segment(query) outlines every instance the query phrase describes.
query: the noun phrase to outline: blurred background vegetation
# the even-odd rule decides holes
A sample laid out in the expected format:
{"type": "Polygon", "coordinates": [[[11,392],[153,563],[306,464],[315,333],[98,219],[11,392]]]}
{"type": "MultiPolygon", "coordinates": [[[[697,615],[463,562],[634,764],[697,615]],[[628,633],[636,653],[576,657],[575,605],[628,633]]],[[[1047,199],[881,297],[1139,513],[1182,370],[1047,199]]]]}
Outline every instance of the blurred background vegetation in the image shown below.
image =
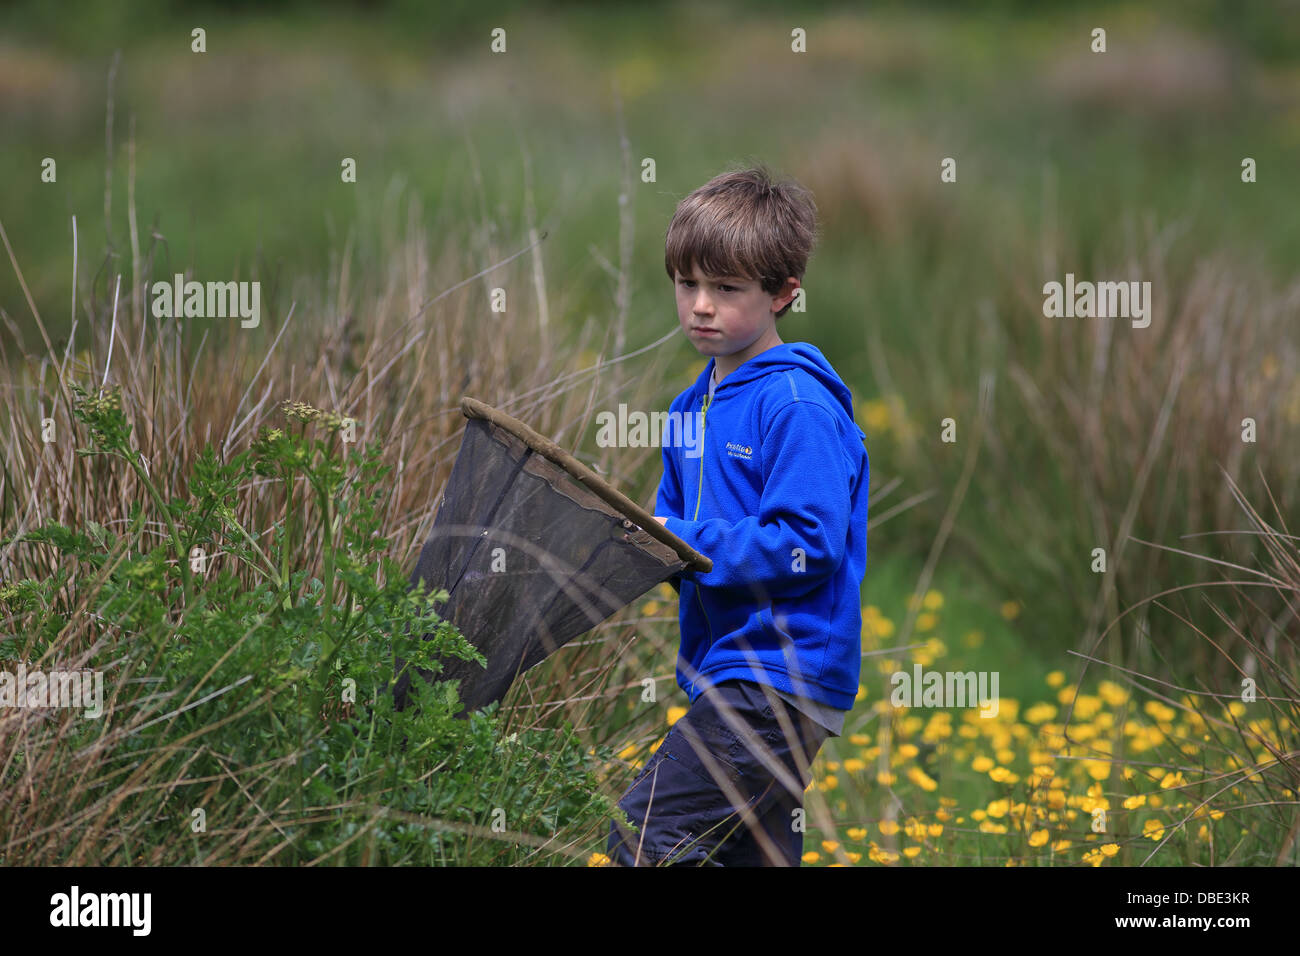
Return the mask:
{"type": "MultiPolygon", "coordinates": [[[[1129,614],[1099,650],[1096,637],[1125,610],[1158,593],[1210,577],[1208,563],[1135,542],[1261,567],[1225,470],[1267,519],[1295,519],[1300,448],[1300,214],[1300,1],[1093,2],[648,4],[532,2],[30,3],[0,11],[0,220],[57,353],[69,335],[74,214],[78,232],[78,320],[103,343],[117,275],[149,279],[261,279],[263,327],[247,335],[218,320],[188,321],[177,332],[190,345],[252,356],[224,366],[241,392],[297,301],[296,334],[328,336],[347,317],[347,335],[368,342],[439,293],[540,240],[545,283],[525,256],[433,307],[421,324],[452,312],[487,324],[486,286],[510,289],[509,342],[527,342],[544,317],[556,348],[536,370],[527,347],[493,365],[459,339],[449,365],[466,378],[438,386],[454,398],[490,371],[494,401],[612,357],[617,314],[626,311],[626,351],[650,344],[677,327],[663,260],[663,234],[677,200],[729,165],[759,159],[813,189],[825,232],[805,279],[809,309],[782,319],[781,337],[817,343],[859,398],[876,495],[863,601],[900,624],[876,636],[899,644],[935,637],[916,599],[936,586],[947,600],[940,632],[965,666],[1001,670],[1004,697],[1037,695],[1048,670],[1079,674],[1075,648],[1151,673],[1200,679],[1230,694],[1254,652],[1239,630],[1273,650],[1296,637],[1283,597],[1225,615],[1196,597],[1170,598],[1179,615],[1129,614]],[[1154,324],[1043,318],[1041,285],[1071,272],[1080,278],[1152,280],[1154,324]],[[936,441],[945,417],[959,423],[955,447],[936,441]],[[1259,421],[1259,444],[1240,442],[1242,418],[1259,421]],[[507,54],[488,51],[493,27],[507,29],[507,54]],[[793,28],[807,29],[808,54],[789,52],[793,28]],[[1108,549],[1108,575],[1091,571],[1092,548],[1108,549]],[[1090,53],[1091,29],[1107,29],[1107,53],[1090,53]],[[942,158],[957,159],[957,183],[939,181],[942,158]],[[43,157],[57,160],[57,183],[39,181],[43,157]],[[342,158],[356,159],[357,183],[340,182],[342,158]],[[190,52],[192,28],[205,29],[207,53],[190,52]],[[1240,181],[1245,156],[1258,163],[1258,183],[1240,181]],[[656,160],[656,182],[639,181],[642,158],[656,160]],[[981,381],[988,382],[988,419],[979,420],[981,381]],[[131,200],[141,261],[133,263],[131,200]]],[[[648,407],[663,407],[705,364],[682,336],[623,367],[648,407]]],[[[593,424],[564,438],[648,505],[659,478],[657,455],[595,449],[593,424]]],[[[8,256],[0,270],[0,334],[15,377],[39,330],[8,256]]],[[[453,457],[445,448],[415,480],[425,507],[453,457]]],[[[573,411],[531,407],[529,423],[554,435],[571,426],[573,411]]],[[[673,614],[654,607],[666,642],[647,666],[671,669],[673,614]]],[[[422,510],[396,538],[412,559],[431,513],[422,510]]],[[[617,377],[591,397],[596,409],[628,399],[617,377]]],[[[529,678],[541,685],[582,660],[581,650],[529,678]]],[[[283,365],[275,397],[328,401],[328,395],[291,395],[283,365]]],[[[344,374],[371,367],[348,352],[336,365],[344,374]]],[[[866,660],[867,697],[882,695],[866,660]]]]}

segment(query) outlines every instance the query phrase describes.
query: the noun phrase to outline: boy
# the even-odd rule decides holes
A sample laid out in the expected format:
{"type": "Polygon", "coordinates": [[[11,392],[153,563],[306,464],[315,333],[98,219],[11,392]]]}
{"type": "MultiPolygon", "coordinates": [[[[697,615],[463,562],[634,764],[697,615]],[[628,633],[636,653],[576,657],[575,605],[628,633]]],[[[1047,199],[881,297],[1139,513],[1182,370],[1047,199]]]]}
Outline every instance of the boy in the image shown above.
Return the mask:
{"type": "Polygon", "coordinates": [[[665,434],[655,518],[714,562],[710,573],[672,581],[680,596],[681,648],[675,673],[691,704],[618,804],[641,832],[634,834],[612,821],[607,853],[616,864],[800,865],[803,840],[802,797],[810,779],[809,766],[827,736],[838,736],[856,697],[860,666],[860,588],[865,568],[869,466],[862,430],[854,423],[851,394],[815,345],[782,342],[774,327],[794,299],[816,237],[816,211],[808,191],[793,183],[774,183],[762,168],[721,174],[681,201],[667,230],[665,266],[675,285],[679,323],[699,351],[711,358],[697,382],[672,401],[669,422],[694,414],[697,426],[691,444],[665,434]]]}

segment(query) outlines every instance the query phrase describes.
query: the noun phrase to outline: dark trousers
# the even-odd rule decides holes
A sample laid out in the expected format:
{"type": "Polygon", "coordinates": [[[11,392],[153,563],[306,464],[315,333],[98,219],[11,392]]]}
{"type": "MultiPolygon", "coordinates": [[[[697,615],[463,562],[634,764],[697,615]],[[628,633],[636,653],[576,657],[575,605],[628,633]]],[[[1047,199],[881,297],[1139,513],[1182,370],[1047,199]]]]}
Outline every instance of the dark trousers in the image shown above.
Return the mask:
{"type": "Polygon", "coordinates": [[[733,679],[709,687],[674,726],[617,804],[642,832],[633,833],[612,820],[606,853],[617,865],[720,865],[729,866],[800,865],[803,851],[803,794],[811,778],[809,766],[829,732],[760,684],[733,679]],[[780,780],[776,767],[784,768],[787,778],[780,780]]]}

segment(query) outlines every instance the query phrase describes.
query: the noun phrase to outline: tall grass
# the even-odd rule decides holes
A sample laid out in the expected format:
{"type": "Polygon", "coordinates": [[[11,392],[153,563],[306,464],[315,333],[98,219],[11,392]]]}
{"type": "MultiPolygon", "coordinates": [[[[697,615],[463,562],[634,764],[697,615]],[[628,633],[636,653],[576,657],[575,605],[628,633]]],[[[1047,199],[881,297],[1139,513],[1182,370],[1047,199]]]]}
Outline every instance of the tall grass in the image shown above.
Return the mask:
{"type": "MultiPolygon", "coordinates": [[[[462,394],[478,396],[556,437],[633,494],[646,495],[629,477],[652,451],[580,450],[597,411],[616,400],[666,406],[652,357],[640,378],[606,356],[618,322],[569,335],[546,330],[533,296],[545,296],[544,239],[502,252],[484,229],[449,234],[432,250],[413,207],[404,230],[385,219],[361,270],[350,238],[327,281],[299,283],[287,310],[263,312],[262,329],[242,330],[236,320],[210,320],[192,348],[181,320],[154,318],[146,306],[156,246],[135,250],[131,275],[115,277],[113,297],[87,300],[81,273],[72,278],[72,335],[57,348],[27,296],[44,347],[31,354],[11,320],[16,347],[0,346],[10,371],[0,452],[0,657],[8,668],[101,670],[109,697],[100,722],[57,708],[6,708],[0,716],[0,856],[6,863],[464,863],[578,860],[606,826],[612,804],[596,779],[611,755],[601,741],[573,729],[562,710],[509,709],[458,722],[449,685],[424,688],[419,707],[395,714],[385,689],[404,631],[438,634],[426,647],[405,647],[413,664],[438,652],[468,654],[467,645],[406,588],[409,567],[431,525],[456,449],[462,394]],[[509,289],[511,308],[494,314],[487,302],[496,285],[509,289]],[[357,448],[341,439],[348,418],[356,422],[357,448]],[[193,548],[205,549],[207,564],[192,565],[193,548]]],[[[24,290],[20,251],[2,234],[10,264],[24,290]]]]}

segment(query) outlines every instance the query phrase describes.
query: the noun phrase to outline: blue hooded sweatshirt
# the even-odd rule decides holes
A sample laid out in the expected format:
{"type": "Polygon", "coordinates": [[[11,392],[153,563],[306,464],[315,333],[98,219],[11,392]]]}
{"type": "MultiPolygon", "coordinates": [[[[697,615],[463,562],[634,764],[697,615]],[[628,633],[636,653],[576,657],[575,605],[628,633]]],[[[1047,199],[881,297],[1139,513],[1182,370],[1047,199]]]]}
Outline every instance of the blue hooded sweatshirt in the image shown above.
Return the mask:
{"type": "Polygon", "coordinates": [[[839,709],[851,710],[857,693],[861,659],[861,583],[865,572],[869,462],[862,429],[854,422],[851,393],[815,345],[800,342],[779,344],[744,363],[718,383],[711,401],[707,398],[716,360],[711,359],[695,383],[672,401],[663,439],[663,477],[658,489],[655,514],[666,517],[665,527],[712,560],[712,571],[679,577],[681,646],[676,669],[677,681],[693,703],[708,685],[739,677],[839,709]]]}

